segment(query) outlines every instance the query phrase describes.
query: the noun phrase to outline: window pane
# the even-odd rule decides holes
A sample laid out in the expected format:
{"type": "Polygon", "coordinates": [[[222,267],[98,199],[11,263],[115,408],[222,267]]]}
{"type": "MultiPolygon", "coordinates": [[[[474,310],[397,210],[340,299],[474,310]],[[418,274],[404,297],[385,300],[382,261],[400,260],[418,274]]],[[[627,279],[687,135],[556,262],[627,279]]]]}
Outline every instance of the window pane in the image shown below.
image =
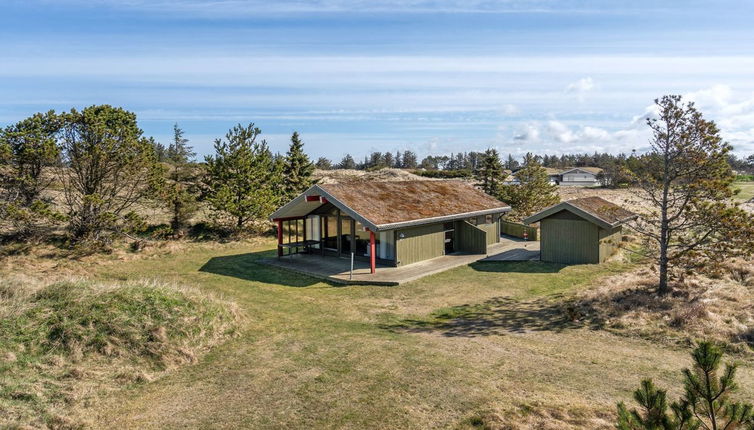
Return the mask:
{"type": "Polygon", "coordinates": [[[355,250],[356,255],[365,256],[369,255],[369,248],[370,232],[366,231],[363,225],[357,221],[355,225],[356,225],[356,252],[355,250]]]}
{"type": "Polygon", "coordinates": [[[344,254],[351,254],[351,219],[346,217],[341,217],[341,252],[344,254]]]}
{"type": "Polygon", "coordinates": [[[324,247],[331,250],[337,250],[337,217],[326,216],[328,217],[322,217],[323,223],[323,230],[322,234],[324,239],[324,247]]]}

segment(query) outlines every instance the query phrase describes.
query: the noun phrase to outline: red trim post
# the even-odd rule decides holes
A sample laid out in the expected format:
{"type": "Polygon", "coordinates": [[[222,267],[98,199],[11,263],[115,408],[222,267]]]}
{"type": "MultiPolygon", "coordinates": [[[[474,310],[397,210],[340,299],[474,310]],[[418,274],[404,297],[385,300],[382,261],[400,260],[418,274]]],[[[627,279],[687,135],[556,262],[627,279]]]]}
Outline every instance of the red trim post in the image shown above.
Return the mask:
{"type": "Polygon", "coordinates": [[[278,246],[277,252],[278,258],[282,256],[283,247],[282,249],[283,237],[283,231],[282,226],[283,220],[278,218],[277,223],[277,232],[278,246]]]}
{"type": "Polygon", "coordinates": [[[376,270],[376,253],[375,238],[375,234],[374,232],[370,230],[370,264],[371,274],[374,274],[376,270]]]}

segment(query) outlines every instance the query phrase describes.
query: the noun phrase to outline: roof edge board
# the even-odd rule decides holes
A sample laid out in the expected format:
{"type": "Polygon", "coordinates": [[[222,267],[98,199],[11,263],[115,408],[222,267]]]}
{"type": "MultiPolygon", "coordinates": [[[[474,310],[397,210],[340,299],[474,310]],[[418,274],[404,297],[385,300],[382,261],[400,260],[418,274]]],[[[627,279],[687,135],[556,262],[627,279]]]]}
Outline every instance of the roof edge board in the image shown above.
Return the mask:
{"type": "Polygon", "coordinates": [[[414,220],[395,223],[377,225],[378,230],[390,230],[427,224],[438,222],[448,221],[466,218],[467,217],[499,213],[505,213],[511,210],[510,206],[497,208],[456,214],[455,214],[438,217],[424,218],[414,220]]]}
{"type": "Polygon", "coordinates": [[[637,213],[628,217],[611,223],[601,218],[565,201],[552,206],[543,210],[537,214],[531,216],[523,220],[523,224],[532,224],[561,211],[562,210],[567,210],[577,215],[581,216],[606,229],[614,228],[626,222],[634,219],[638,217],[637,213]]]}

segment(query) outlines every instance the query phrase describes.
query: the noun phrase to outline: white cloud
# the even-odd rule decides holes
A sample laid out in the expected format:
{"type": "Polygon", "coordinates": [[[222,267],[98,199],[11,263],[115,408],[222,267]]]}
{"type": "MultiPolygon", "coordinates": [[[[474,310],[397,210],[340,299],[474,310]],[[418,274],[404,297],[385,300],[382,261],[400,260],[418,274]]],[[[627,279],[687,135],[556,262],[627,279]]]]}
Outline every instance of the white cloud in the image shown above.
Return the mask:
{"type": "Polygon", "coordinates": [[[507,105],[503,106],[502,111],[503,115],[509,116],[513,116],[518,114],[520,113],[520,109],[515,105],[511,104],[505,104],[507,105]]]}
{"type": "Polygon", "coordinates": [[[578,93],[580,94],[588,92],[594,89],[595,85],[593,79],[590,77],[580,78],[578,81],[569,84],[566,88],[566,93],[578,93]]]}
{"type": "MultiPolygon", "coordinates": [[[[629,152],[634,149],[641,151],[647,148],[651,133],[646,123],[646,119],[658,116],[657,106],[653,104],[646,107],[643,113],[635,116],[622,127],[612,130],[594,126],[556,120],[542,121],[533,121],[522,125],[514,133],[512,139],[515,144],[525,143],[533,149],[540,148],[543,152],[558,153],[603,151],[612,152],[629,152]]],[[[693,102],[706,118],[716,121],[721,130],[721,136],[735,147],[734,151],[740,155],[754,154],[754,94],[738,94],[728,85],[714,85],[708,88],[683,94],[684,100],[693,102]]]]}

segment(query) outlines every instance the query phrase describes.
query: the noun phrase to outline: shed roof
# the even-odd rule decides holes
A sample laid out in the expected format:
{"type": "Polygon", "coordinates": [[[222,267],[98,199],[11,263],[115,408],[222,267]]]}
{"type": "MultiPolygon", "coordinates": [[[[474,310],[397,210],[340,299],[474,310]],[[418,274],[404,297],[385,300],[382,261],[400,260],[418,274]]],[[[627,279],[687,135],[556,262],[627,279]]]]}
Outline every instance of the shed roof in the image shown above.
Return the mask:
{"type": "Polygon", "coordinates": [[[529,224],[534,223],[564,210],[571,212],[594,223],[599,225],[604,228],[613,228],[637,217],[635,213],[627,210],[620,206],[599,197],[585,197],[562,202],[550,207],[524,220],[524,224],[529,224]]]}
{"type": "Polygon", "coordinates": [[[378,230],[383,230],[487,214],[506,212],[510,210],[510,206],[486,194],[467,182],[452,180],[450,181],[412,181],[370,182],[364,181],[315,185],[300,196],[281,208],[272,215],[272,219],[294,216],[303,216],[317,208],[321,203],[312,204],[306,201],[306,196],[322,195],[328,201],[366,226],[378,230]]]}

